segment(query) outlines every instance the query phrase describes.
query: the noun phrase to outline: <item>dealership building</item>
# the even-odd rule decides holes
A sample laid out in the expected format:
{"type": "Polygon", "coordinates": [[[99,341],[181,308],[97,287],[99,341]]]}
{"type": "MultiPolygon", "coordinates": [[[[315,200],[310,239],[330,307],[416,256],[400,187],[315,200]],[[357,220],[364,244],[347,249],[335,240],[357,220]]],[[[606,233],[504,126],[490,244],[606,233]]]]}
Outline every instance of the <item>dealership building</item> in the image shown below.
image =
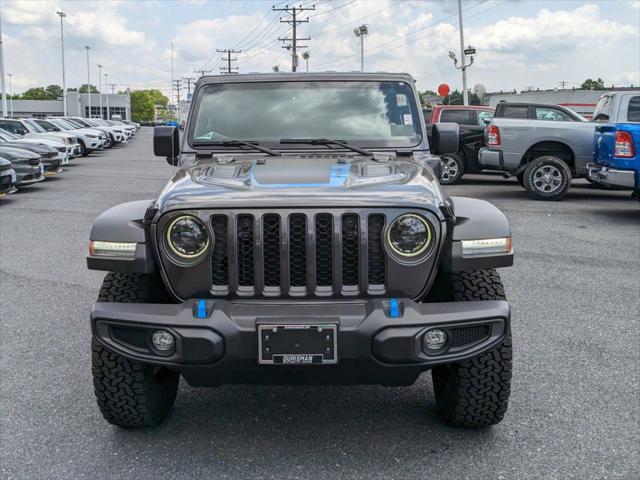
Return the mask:
{"type": "MultiPolygon", "coordinates": [[[[117,115],[124,119],[130,120],[131,114],[131,103],[129,94],[98,94],[94,93],[90,95],[91,111],[89,113],[89,93],[67,92],[67,106],[68,116],[88,117],[91,112],[90,117],[107,119],[117,115]],[[100,106],[102,101],[102,110],[100,106]]],[[[35,117],[60,116],[64,115],[64,107],[62,98],[55,100],[15,100],[7,99],[7,104],[9,116],[16,117],[35,117]]]]}

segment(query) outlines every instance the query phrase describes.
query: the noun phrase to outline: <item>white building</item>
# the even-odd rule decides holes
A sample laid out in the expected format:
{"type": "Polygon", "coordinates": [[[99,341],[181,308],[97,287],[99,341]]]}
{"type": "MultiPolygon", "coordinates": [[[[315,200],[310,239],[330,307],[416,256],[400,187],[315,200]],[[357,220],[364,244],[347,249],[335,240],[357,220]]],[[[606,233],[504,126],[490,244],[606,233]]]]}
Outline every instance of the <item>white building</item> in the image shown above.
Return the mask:
{"type": "MultiPolygon", "coordinates": [[[[62,98],[55,100],[7,100],[9,115],[15,117],[35,117],[60,116],[64,114],[64,107],[62,98]]],[[[130,96],[126,94],[95,94],[91,95],[91,116],[95,118],[100,117],[104,119],[111,118],[115,115],[119,115],[124,119],[130,120],[131,112],[130,96]],[[102,111],[100,111],[100,99],[102,99],[102,111]],[[107,113],[107,102],[109,110],[107,113]]],[[[89,95],[85,93],[67,92],[67,110],[69,116],[89,117],[89,95]]]]}

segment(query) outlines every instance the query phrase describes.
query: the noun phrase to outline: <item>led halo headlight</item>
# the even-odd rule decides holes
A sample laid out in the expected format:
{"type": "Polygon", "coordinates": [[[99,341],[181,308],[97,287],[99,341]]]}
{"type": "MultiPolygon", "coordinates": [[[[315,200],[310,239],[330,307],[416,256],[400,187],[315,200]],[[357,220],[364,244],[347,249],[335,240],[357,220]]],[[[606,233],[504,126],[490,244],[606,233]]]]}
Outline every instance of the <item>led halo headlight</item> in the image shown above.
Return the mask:
{"type": "Polygon", "coordinates": [[[409,213],[401,215],[393,221],[387,230],[387,243],[393,252],[403,257],[415,257],[425,252],[431,244],[432,240],[432,232],[429,222],[421,216],[409,213]]]}
{"type": "Polygon", "coordinates": [[[171,222],[166,230],[166,243],[174,254],[185,259],[194,259],[203,253],[209,247],[210,239],[207,229],[198,218],[190,215],[184,215],[176,218],[171,222]]]}

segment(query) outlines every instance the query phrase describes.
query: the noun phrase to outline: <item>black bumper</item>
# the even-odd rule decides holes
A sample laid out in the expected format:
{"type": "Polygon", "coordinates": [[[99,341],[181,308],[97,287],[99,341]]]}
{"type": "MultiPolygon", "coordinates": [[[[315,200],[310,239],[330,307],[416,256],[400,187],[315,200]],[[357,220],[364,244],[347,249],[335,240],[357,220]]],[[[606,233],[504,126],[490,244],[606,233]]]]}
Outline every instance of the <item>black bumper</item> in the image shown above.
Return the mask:
{"type": "Polygon", "coordinates": [[[436,365],[457,362],[476,356],[490,349],[503,340],[510,327],[510,307],[506,301],[488,301],[422,304],[400,298],[400,317],[391,318],[388,300],[377,299],[365,301],[335,302],[249,302],[207,301],[206,318],[196,318],[196,300],[179,304],[142,304],[96,303],[91,314],[91,325],[94,338],[105,347],[129,358],[151,364],[168,366],[179,370],[189,384],[196,386],[211,386],[230,383],[253,384],[366,384],[411,385],[420,373],[436,365]],[[284,366],[259,365],[257,324],[337,324],[337,365],[284,366]],[[448,343],[441,353],[426,355],[422,349],[422,335],[433,326],[447,331],[448,343]],[[169,330],[177,340],[174,351],[166,357],[153,352],[150,342],[151,333],[157,329],[169,330]]]}

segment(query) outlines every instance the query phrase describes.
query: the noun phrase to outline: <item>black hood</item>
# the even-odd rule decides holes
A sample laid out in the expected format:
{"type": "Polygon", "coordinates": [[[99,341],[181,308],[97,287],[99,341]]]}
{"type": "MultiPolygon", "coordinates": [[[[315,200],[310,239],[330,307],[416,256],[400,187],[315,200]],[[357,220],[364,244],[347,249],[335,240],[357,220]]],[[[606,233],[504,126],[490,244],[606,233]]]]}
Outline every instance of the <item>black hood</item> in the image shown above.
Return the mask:
{"type": "Polygon", "coordinates": [[[436,212],[443,201],[438,182],[431,169],[413,160],[393,158],[388,161],[376,161],[360,156],[336,155],[310,153],[286,155],[280,157],[243,155],[238,158],[231,156],[202,160],[194,164],[180,168],[161,193],[156,205],[160,213],[181,209],[301,207],[365,207],[380,206],[428,208],[436,212]]]}

